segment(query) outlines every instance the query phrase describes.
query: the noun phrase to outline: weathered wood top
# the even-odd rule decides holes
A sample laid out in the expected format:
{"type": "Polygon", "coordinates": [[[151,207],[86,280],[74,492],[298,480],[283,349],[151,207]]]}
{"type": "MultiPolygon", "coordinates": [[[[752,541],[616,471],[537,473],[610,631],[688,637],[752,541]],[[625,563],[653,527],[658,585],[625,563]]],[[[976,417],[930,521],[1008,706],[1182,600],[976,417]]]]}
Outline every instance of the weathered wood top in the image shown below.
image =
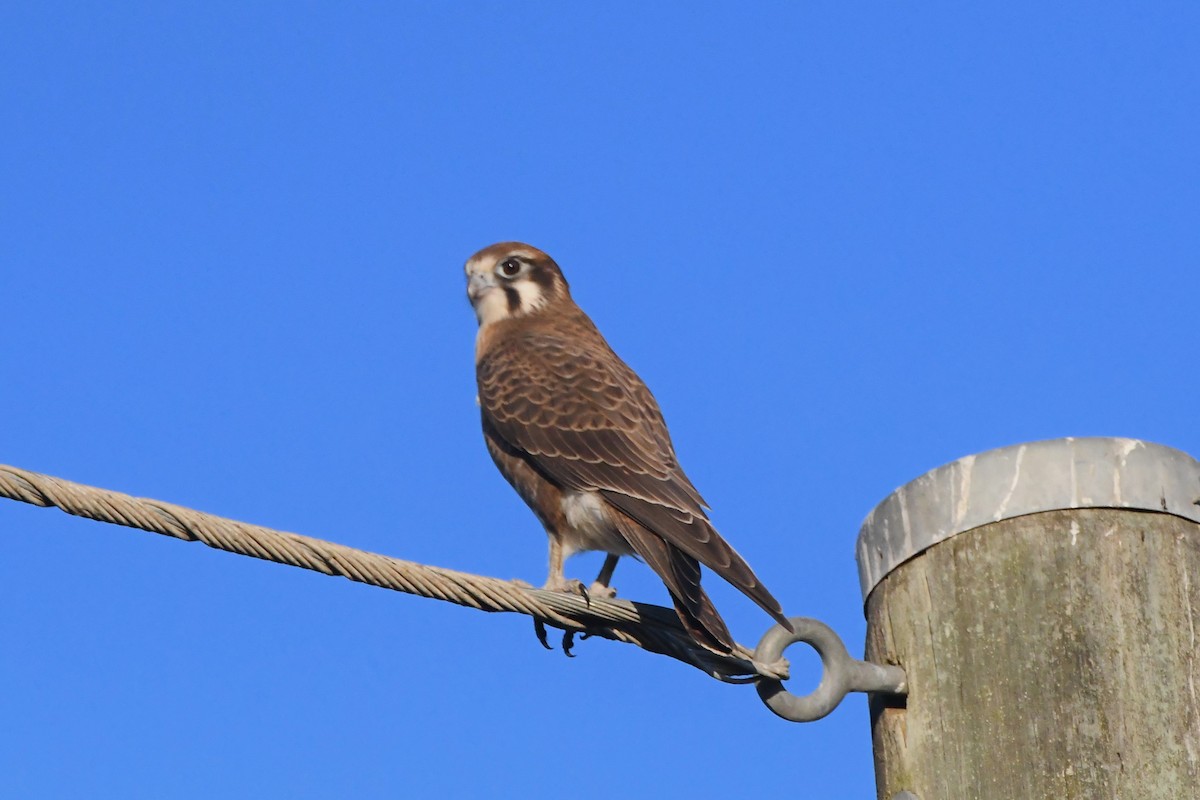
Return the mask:
{"type": "Polygon", "coordinates": [[[963,458],[926,473],[896,490],[871,511],[861,528],[855,550],[864,600],[890,571],[938,542],[989,523],[1045,511],[1084,508],[1110,508],[1158,511],[1200,523],[1200,462],[1179,450],[1134,439],[1096,437],[1055,439],[1006,447],[963,458]]]}

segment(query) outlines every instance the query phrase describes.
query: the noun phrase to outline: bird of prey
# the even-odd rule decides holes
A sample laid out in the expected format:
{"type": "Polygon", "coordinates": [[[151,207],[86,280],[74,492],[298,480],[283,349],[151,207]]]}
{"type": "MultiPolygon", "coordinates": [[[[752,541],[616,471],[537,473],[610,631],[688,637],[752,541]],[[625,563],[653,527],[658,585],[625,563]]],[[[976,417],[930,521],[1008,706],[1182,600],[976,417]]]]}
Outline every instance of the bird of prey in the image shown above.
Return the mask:
{"type": "Polygon", "coordinates": [[[529,245],[504,241],[481,250],[466,261],[467,292],[479,322],[476,350],[478,393],[486,446],[498,469],[537,516],[549,536],[549,576],[544,588],[589,594],[580,582],[564,578],[563,561],[577,551],[602,551],[608,554],[591,593],[612,597],[609,584],[619,556],[634,555],[650,566],[664,581],[682,623],[696,641],[717,652],[731,653],[735,641],[700,583],[702,563],[752,599],[785,627],[792,629],[778,604],[746,563],[716,531],[706,515],[707,504],[680,468],[659,405],[640,377],[616,355],[590,319],[574,302],[560,268],[547,254],[529,245]]]}

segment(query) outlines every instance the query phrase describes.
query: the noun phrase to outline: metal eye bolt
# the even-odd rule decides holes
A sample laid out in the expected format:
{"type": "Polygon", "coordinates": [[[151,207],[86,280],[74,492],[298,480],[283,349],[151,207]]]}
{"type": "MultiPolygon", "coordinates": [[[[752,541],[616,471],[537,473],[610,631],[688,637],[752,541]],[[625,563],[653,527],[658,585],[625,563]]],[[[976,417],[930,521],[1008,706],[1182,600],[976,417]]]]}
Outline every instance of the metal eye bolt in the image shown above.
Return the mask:
{"type": "Polygon", "coordinates": [[[821,658],[823,669],[821,681],[816,689],[808,695],[798,696],[788,692],[781,681],[763,678],[756,685],[759,696],[773,713],[789,721],[805,722],[818,720],[832,712],[849,692],[883,693],[897,695],[907,695],[906,675],[901,667],[875,664],[852,658],[838,635],[827,625],[817,620],[803,617],[790,617],[795,634],[776,624],[761,639],[754,652],[754,660],[772,664],[781,658],[785,649],[794,643],[803,642],[813,647],[821,658]]]}

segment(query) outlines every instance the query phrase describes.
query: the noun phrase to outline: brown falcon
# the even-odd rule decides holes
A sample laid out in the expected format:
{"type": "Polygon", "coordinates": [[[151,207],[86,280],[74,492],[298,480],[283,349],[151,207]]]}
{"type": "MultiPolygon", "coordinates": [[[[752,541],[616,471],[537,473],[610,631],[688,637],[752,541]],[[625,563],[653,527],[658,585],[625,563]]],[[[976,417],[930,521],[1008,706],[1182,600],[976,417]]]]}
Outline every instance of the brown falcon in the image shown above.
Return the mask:
{"type": "Polygon", "coordinates": [[[712,526],[706,514],[707,504],[680,468],[658,403],[640,378],[613,351],[587,315],[574,302],[559,267],[548,255],[528,245],[506,241],[481,250],[467,261],[468,295],[479,321],[475,358],[485,444],[498,468],[539,519],[549,536],[549,576],[544,588],[588,594],[579,582],[564,579],[563,560],[578,551],[602,551],[608,554],[591,592],[612,597],[609,583],[619,556],[639,556],[664,580],[682,622],[696,640],[720,652],[730,652],[734,640],[700,583],[702,563],[724,578],[790,629],[779,604],[749,567],[712,526]]]}

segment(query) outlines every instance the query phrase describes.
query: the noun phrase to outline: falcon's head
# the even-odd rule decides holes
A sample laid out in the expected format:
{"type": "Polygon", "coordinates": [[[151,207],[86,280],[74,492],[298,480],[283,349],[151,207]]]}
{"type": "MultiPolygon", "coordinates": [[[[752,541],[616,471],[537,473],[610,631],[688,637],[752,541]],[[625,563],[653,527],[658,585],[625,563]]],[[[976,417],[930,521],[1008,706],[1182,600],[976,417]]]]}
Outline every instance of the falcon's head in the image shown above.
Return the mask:
{"type": "Polygon", "coordinates": [[[470,258],[465,265],[468,297],[474,308],[481,327],[504,319],[532,314],[557,301],[569,299],[568,286],[557,264],[545,253],[531,246],[516,242],[503,242],[484,248],[470,258]]]}

